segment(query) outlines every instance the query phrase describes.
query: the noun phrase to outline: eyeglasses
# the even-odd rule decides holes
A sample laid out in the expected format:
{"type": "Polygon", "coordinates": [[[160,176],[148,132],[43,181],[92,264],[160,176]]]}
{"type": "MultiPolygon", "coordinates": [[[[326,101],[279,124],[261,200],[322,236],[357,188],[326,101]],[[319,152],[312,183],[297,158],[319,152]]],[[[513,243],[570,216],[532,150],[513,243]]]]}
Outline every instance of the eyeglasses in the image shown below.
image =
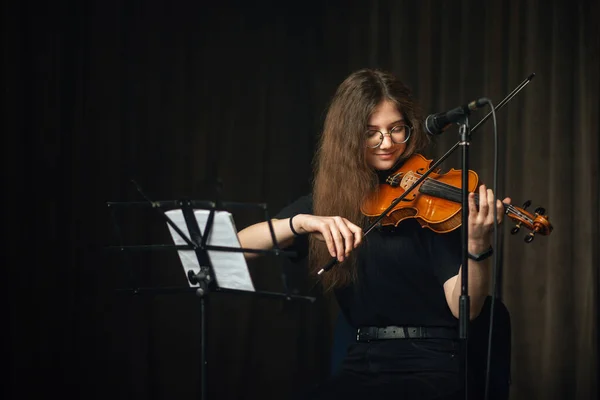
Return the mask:
{"type": "MultiPolygon", "coordinates": [[[[412,127],[408,125],[396,125],[389,130],[386,134],[390,136],[391,141],[396,144],[401,144],[406,142],[410,137],[412,131],[412,127]]],[[[371,129],[366,132],[366,147],[371,148],[375,148],[379,147],[382,143],[384,138],[384,133],[378,130],[371,129]]]]}

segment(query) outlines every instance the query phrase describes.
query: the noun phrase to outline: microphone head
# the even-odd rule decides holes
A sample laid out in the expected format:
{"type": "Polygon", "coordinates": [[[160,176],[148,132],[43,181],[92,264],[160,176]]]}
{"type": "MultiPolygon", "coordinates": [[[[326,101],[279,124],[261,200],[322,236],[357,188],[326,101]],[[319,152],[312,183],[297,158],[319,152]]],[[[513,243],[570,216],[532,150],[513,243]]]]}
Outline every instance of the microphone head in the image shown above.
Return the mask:
{"type": "Polygon", "coordinates": [[[431,135],[438,135],[444,132],[448,127],[454,123],[456,123],[467,116],[473,111],[484,106],[490,102],[488,98],[483,97],[473,101],[467,104],[442,113],[430,114],[425,121],[425,131],[431,135]]]}
{"type": "Polygon", "coordinates": [[[439,119],[437,115],[435,114],[431,114],[427,116],[427,117],[424,124],[425,130],[428,134],[433,136],[441,134],[449,125],[439,124],[439,119]]]}

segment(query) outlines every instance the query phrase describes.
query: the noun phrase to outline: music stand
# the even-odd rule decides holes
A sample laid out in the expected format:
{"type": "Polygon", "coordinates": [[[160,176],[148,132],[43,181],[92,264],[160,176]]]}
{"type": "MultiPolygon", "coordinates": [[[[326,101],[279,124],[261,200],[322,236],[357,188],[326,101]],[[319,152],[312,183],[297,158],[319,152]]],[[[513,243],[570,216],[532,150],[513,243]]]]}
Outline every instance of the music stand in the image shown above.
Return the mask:
{"type": "MultiPolygon", "coordinates": [[[[285,293],[266,291],[258,291],[251,287],[240,285],[237,289],[235,284],[222,288],[219,284],[211,256],[211,252],[252,253],[291,257],[296,257],[296,252],[281,250],[277,241],[266,203],[215,202],[200,200],[182,200],[152,201],[146,197],[138,186],[138,190],[148,200],[143,202],[107,202],[107,206],[113,211],[112,215],[115,226],[115,232],[121,242],[120,246],[108,246],[108,250],[127,251],[146,251],[161,250],[192,251],[196,264],[196,268],[190,268],[185,272],[189,287],[137,287],[133,281],[133,274],[130,275],[130,288],[116,290],[136,295],[141,294],[152,294],[193,292],[200,298],[201,354],[200,366],[201,372],[201,400],[207,400],[206,322],[205,311],[207,295],[211,292],[238,293],[290,300],[316,301],[315,297],[290,294],[285,274],[282,270],[282,282],[285,293]],[[209,243],[213,231],[216,216],[233,208],[256,208],[262,211],[269,228],[273,245],[272,250],[253,249],[231,246],[214,245],[209,243]],[[174,231],[186,244],[178,244],[139,245],[129,246],[123,245],[119,227],[114,212],[115,207],[150,207],[158,212],[168,225],[174,238],[174,231]],[[184,225],[180,219],[179,226],[163,209],[180,210],[184,225]],[[199,227],[197,211],[205,211],[200,213],[207,217],[203,229],[199,227]],[[183,224],[190,236],[181,229],[183,224]]],[[[183,265],[184,258],[179,254],[183,265]]]]}

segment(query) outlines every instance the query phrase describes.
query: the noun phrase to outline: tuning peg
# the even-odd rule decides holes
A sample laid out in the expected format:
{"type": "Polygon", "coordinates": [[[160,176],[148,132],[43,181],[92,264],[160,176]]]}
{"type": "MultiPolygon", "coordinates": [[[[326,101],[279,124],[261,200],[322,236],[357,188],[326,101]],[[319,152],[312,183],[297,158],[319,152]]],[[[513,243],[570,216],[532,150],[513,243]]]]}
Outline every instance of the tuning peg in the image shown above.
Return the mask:
{"type": "Polygon", "coordinates": [[[541,207],[537,207],[539,208],[536,208],[534,212],[539,215],[544,215],[546,211],[545,208],[541,207]]]}
{"type": "Polygon", "coordinates": [[[535,232],[530,232],[529,234],[525,236],[524,240],[526,243],[530,243],[534,240],[535,232]]]}
{"type": "Polygon", "coordinates": [[[531,204],[531,200],[528,200],[524,202],[522,207],[523,209],[527,209],[531,204]]]}

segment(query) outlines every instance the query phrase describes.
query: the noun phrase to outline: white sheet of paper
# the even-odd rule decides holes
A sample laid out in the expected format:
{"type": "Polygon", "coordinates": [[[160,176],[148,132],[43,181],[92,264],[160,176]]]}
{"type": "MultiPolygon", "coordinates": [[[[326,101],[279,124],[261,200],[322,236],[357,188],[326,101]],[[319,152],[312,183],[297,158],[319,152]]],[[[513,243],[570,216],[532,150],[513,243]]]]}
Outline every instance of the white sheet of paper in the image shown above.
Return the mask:
{"type": "MultiPolygon", "coordinates": [[[[248,268],[247,264],[242,252],[233,252],[209,250],[208,255],[219,287],[223,288],[250,291],[255,291],[248,268]]],[[[216,211],[210,235],[207,241],[207,245],[241,248],[232,216],[228,211],[216,211]]],[[[187,272],[191,269],[196,274],[201,270],[194,250],[178,250],[179,255],[187,280],[187,272]]],[[[182,210],[176,209],[165,213],[177,226],[180,230],[190,237],[185,221],[182,210]]],[[[194,214],[198,223],[201,233],[204,234],[210,210],[194,210],[194,214]]],[[[172,227],[167,224],[175,245],[185,245],[186,243],[172,227]]],[[[197,284],[192,284],[188,279],[188,284],[193,287],[200,286],[197,284]]]]}

